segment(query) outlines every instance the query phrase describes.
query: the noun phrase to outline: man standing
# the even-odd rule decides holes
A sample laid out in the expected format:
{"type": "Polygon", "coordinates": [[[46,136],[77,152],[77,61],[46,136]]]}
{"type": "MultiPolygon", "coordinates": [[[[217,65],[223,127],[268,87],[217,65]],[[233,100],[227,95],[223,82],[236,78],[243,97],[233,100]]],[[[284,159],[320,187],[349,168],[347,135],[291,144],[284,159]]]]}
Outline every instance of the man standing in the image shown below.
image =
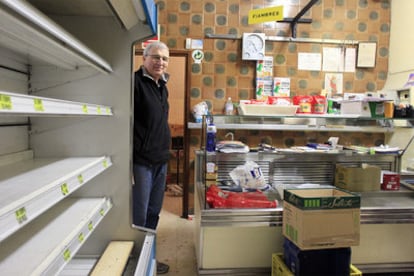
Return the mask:
{"type": "MultiPolygon", "coordinates": [[[[168,90],[166,85],[169,75],[165,72],[168,66],[169,56],[169,49],[163,42],[155,42],[146,46],[143,53],[143,64],[135,74],[134,87],[134,117],[133,140],[133,175],[134,179],[133,192],[133,223],[135,226],[148,228],[155,230],[158,224],[159,216],[162,207],[166,182],[168,159],[169,161],[171,136],[168,121],[169,108],[168,97],[168,90]]],[[[167,273],[169,269],[168,265],[157,262],[157,274],[167,273]]]]}

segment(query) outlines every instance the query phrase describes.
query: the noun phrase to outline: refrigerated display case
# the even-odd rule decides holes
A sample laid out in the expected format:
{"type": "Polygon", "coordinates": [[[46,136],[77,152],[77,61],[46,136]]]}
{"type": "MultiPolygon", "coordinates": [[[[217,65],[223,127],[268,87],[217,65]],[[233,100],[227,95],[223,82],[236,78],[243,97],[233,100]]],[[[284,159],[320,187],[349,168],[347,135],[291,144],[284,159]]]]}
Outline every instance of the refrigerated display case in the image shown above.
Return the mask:
{"type": "MultiPolygon", "coordinates": [[[[385,154],[362,154],[343,150],[328,152],[298,152],[282,150],[239,153],[205,152],[203,144],[196,153],[195,166],[195,188],[196,254],[200,273],[249,273],[264,274],[269,273],[272,253],[282,252],[282,225],[283,201],[277,189],[281,185],[298,185],[303,184],[334,185],[335,164],[358,165],[364,163],[379,166],[383,170],[400,171],[401,155],[397,153],[385,154]],[[212,182],[206,182],[206,163],[214,162],[217,169],[217,184],[231,180],[230,171],[247,161],[254,161],[259,165],[270,188],[265,192],[269,199],[278,201],[277,208],[213,208],[207,203],[206,192],[212,182]]],[[[377,272],[414,271],[414,260],[412,254],[414,247],[414,215],[414,192],[403,186],[399,191],[384,191],[362,192],[360,240],[360,245],[352,247],[352,262],[364,272],[377,272]]],[[[307,128],[309,126],[285,125],[282,121],[302,120],[303,118],[224,116],[213,116],[217,131],[222,130],[235,132],[245,129],[273,131],[282,128],[294,131],[307,128]]],[[[388,119],[385,123],[375,119],[367,118],[317,117],[312,119],[321,121],[328,119],[332,122],[337,122],[336,128],[346,130],[344,123],[352,124],[356,128],[362,129],[366,127],[371,130],[385,133],[398,131],[391,127],[392,122],[388,119]]],[[[200,127],[204,136],[206,121],[200,127]]]]}

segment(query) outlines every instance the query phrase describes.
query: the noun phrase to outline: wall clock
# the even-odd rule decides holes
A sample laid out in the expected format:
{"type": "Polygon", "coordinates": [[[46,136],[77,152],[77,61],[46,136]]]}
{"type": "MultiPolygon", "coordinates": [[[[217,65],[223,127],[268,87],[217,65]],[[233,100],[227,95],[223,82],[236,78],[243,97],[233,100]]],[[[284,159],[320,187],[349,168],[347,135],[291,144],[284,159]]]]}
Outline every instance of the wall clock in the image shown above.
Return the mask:
{"type": "Polygon", "coordinates": [[[265,34],[263,33],[244,33],[243,35],[242,48],[242,59],[245,60],[263,60],[265,55],[265,34]]]}

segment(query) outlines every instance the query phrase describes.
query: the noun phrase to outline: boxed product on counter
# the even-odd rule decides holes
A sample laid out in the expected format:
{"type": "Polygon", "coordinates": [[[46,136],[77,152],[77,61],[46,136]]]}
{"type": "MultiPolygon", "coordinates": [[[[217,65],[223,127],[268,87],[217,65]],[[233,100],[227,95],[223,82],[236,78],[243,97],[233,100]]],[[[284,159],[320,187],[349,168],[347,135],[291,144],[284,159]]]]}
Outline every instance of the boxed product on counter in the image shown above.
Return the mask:
{"type": "Polygon", "coordinates": [[[384,117],[384,100],[371,100],[365,99],[363,100],[345,100],[341,101],[340,106],[340,113],[346,115],[354,115],[362,117],[366,117],[379,118],[384,117]]]}
{"type": "Polygon", "coordinates": [[[335,186],[339,187],[339,188],[354,192],[379,191],[381,186],[381,167],[377,166],[365,164],[361,164],[359,167],[342,165],[337,163],[335,171],[335,186]]]}
{"type": "Polygon", "coordinates": [[[381,189],[384,190],[399,190],[400,188],[400,176],[398,173],[389,171],[381,171],[381,180],[382,178],[381,185],[381,189]]]}
{"type": "Polygon", "coordinates": [[[359,195],[336,188],[316,188],[314,189],[290,189],[284,190],[283,213],[283,235],[290,240],[302,250],[346,247],[350,246],[359,245],[360,231],[360,211],[361,199],[359,195]]]}

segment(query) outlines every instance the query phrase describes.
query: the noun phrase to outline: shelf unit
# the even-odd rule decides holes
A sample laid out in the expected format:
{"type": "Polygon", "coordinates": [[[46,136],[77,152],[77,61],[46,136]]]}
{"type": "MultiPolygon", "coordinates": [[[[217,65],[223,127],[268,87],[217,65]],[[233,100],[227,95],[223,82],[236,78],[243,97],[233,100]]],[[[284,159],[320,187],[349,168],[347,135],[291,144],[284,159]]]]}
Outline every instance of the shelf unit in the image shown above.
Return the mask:
{"type": "MultiPolygon", "coordinates": [[[[16,152],[0,152],[0,272],[9,275],[57,275],[75,255],[112,207],[112,199],[106,195],[81,197],[73,193],[79,189],[112,166],[111,157],[105,154],[79,156],[67,151],[68,156],[38,156],[36,147],[30,150],[30,131],[32,118],[36,118],[38,124],[42,124],[39,118],[48,117],[57,118],[94,116],[101,117],[113,116],[112,106],[44,97],[30,94],[30,89],[22,92],[20,83],[12,87],[20,87],[15,90],[0,86],[0,119],[2,130],[13,133],[5,138],[12,139],[22,135],[28,136],[27,149],[16,152]],[[22,126],[26,127],[23,135],[22,126]],[[19,131],[12,131],[20,127],[19,131]]],[[[103,59],[77,39],[26,1],[13,1],[5,0],[0,2],[0,54],[6,55],[2,65],[5,70],[16,68],[16,74],[26,74],[31,77],[31,66],[48,67],[69,74],[77,72],[82,68],[90,68],[100,73],[109,74],[113,72],[112,67],[103,59]],[[20,70],[28,63],[27,72],[20,70]]],[[[86,143],[75,136],[66,139],[79,139],[79,143],[86,143]]],[[[66,82],[58,80],[57,86],[61,86],[66,82]]],[[[25,86],[30,88],[30,78],[25,86]]],[[[57,77],[47,76],[50,80],[57,77]]],[[[46,139],[42,144],[48,144],[46,139]]]]}
{"type": "MultiPolygon", "coordinates": [[[[394,119],[382,118],[372,118],[343,115],[335,115],[325,114],[321,115],[315,114],[308,115],[300,114],[290,116],[236,116],[214,115],[214,123],[217,129],[252,130],[274,130],[297,131],[321,131],[330,132],[334,131],[347,132],[357,132],[364,131],[374,133],[385,133],[394,131],[394,119]]],[[[202,129],[202,123],[188,123],[188,129],[202,129]]],[[[407,121],[406,119],[401,121],[407,121]]]]}
{"type": "Polygon", "coordinates": [[[103,59],[77,39],[27,2],[25,1],[3,0],[0,4],[0,34],[2,38],[0,44],[5,47],[34,58],[38,61],[42,61],[59,67],[65,69],[74,70],[80,67],[92,67],[104,73],[109,73],[113,71],[111,66],[103,59]]]}
{"type": "Polygon", "coordinates": [[[51,209],[32,223],[2,243],[0,254],[0,271],[6,275],[57,275],[71,259],[96,228],[103,218],[112,207],[111,201],[107,198],[72,198],[59,203],[56,207],[51,209]]]}
{"type": "Polygon", "coordinates": [[[0,167],[0,174],[4,179],[0,179],[0,242],[4,240],[58,202],[67,197],[94,177],[108,168],[112,165],[110,157],[104,157],[90,158],[86,157],[83,158],[46,159],[46,158],[32,159],[0,167]]]}
{"type": "Polygon", "coordinates": [[[0,114],[20,115],[29,116],[39,116],[43,115],[47,116],[60,115],[80,115],[109,116],[113,115],[111,107],[107,106],[87,103],[68,101],[50,98],[26,95],[22,94],[0,91],[0,114]]]}

